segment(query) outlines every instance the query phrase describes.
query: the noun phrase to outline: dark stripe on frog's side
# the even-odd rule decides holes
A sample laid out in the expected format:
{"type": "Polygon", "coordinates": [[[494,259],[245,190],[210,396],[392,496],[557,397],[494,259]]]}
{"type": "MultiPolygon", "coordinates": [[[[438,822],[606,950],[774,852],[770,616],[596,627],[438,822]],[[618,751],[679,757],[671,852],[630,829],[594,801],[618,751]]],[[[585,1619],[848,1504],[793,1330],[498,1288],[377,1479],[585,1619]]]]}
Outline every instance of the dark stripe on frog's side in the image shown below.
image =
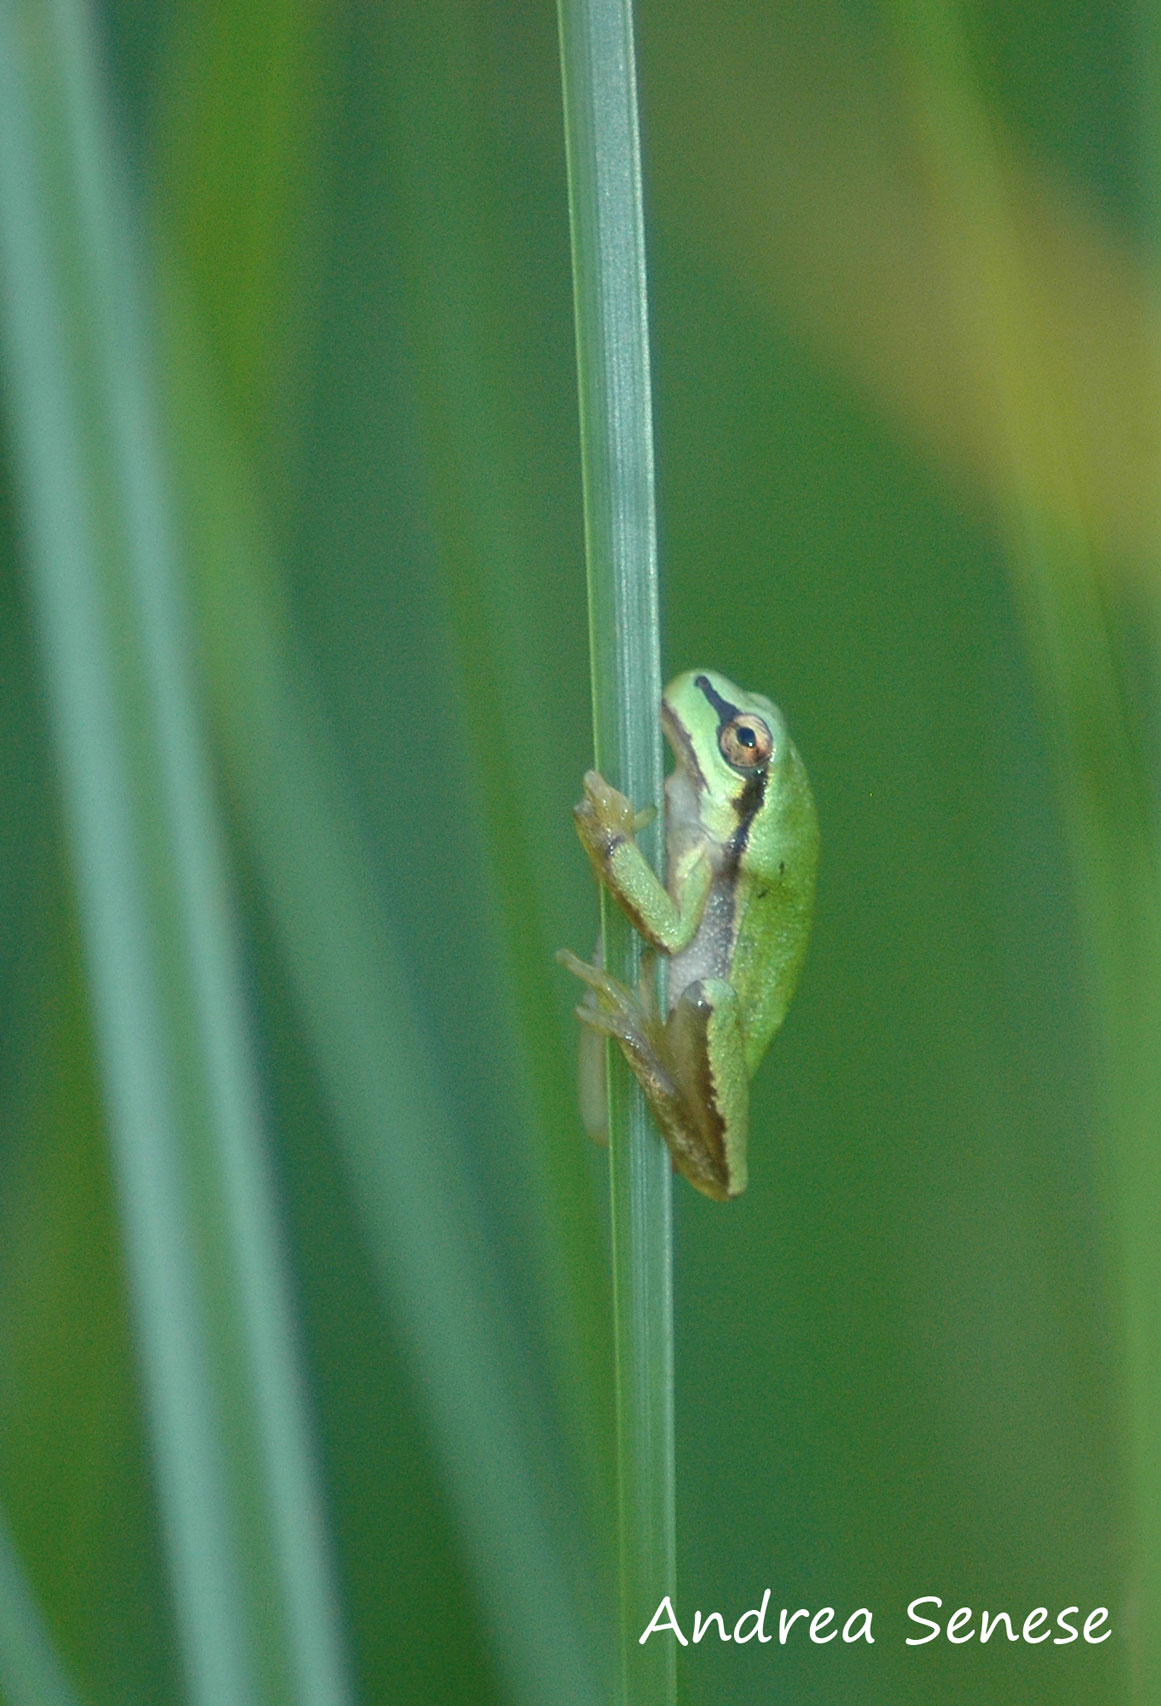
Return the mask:
{"type": "Polygon", "coordinates": [[[768,776],[767,766],[749,776],[735,806],[738,819],[738,825],[727,846],[721,873],[732,878],[738,871],[753,822],[763,802],[768,776]]]}
{"type": "MultiPolygon", "coordinates": [[[[731,943],[735,932],[734,916],[735,880],[747,843],[751,826],[763,802],[769,767],[764,766],[747,776],[734,804],[737,826],[725,848],[723,860],[714,880],[715,890],[728,896],[728,909],[723,917],[719,915],[719,925],[724,924],[731,943]]],[[[722,697],[705,675],[697,675],[695,683],[719,718],[719,732],[739,714],[739,708],[722,697]]]]}
{"type": "MultiPolygon", "coordinates": [[[[747,775],[743,788],[735,803],[738,826],[727,845],[721,873],[730,879],[735,875],[740,865],[752,823],[763,802],[768,772],[768,765],[747,775]]],[[[739,708],[722,697],[705,675],[697,675],[695,683],[719,718],[719,732],[739,715],[739,708]]]]}

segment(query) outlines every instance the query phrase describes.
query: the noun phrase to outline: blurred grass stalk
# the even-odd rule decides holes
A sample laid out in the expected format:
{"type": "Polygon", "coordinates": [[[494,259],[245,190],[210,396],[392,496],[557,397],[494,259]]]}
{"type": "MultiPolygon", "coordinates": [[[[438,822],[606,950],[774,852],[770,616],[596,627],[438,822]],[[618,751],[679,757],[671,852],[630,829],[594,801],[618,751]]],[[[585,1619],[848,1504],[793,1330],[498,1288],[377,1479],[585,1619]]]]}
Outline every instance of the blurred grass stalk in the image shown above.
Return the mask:
{"type": "Polygon", "coordinates": [[[67,1677],[5,1521],[0,1514],[0,1691],[10,1706],[79,1706],[79,1701],[67,1677]]]}
{"type": "MultiPolygon", "coordinates": [[[[662,800],[660,629],[644,229],[631,0],[558,0],[572,244],[588,582],[595,764],[641,807],[662,800]]],[[[610,1162],[615,1341],[622,1689],[625,1706],[665,1706],[676,1699],[675,1643],[666,1639],[639,1645],[639,1637],[662,1597],[675,1592],[672,1275],[672,1171],[640,1090],[617,1050],[609,1049],[610,1162]]],[[[640,943],[627,921],[602,890],[600,898],[605,964],[615,977],[634,987],[640,974],[640,943]]],[[[641,838],[657,864],[660,819],[641,838]]]]}
{"type": "MultiPolygon", "coordinates": [[[[1109,1176],[1114,1233],[1113,1268],[1120,1303],[1123,1364],[1123,1439],[1129,1487],[1130,1559],[1121,1612],[1129,1649],[1135,1699],[1143,1706],[1161,1698],[1161,1238],[1161,854],[1156,803],[1150,791],[1156,755],[1141,752],[1134,740],[1131,673],[1118,643],[1117,604],[1133,607],[1096,548],[1076,471],[1081,456],[1080,405],[1050,352],[1049,291],[1016,233],[1005,175],[1006,163],[982,103],[958,0],[896,0],[903,42],[914,78],[921,144],[944,241],[947,276],[979,402],[1001,448],[997,498],[1052,743],[1075,876],[1097,1065],[1111,1152],[1109,1176]]],[[[1140,588],[1152,680],[1161,678],[1156,584],[1140,588]]]]}
{"type": "Polygon", "coordinates": [[[101,101],[91,18],[77,0],[0,0],[0,265],[8,397],[27,539],[29,573],[59,756],[164,1528],[191,1699],[203,1706],[339,1706],[348,1699],[346,1672],[273,1195],[250,1056],[225,859],[190,649],[180,544],[174,530],[146,302],[140,287],[126,201],[101,101]]]}
{"type": "MultiPolygon", "coordinates": [[[[587,1485],[589,1520],[610,1586],[616,1565],[607,1539],[614,1522],[612,1339],[609,1280],[600,1261],[601,1218],[592,1194],[586,1145],[568,1141],[561,1110],[575,1108],[576,1084],[571,1059],[535,1043],[564,981],[551,956],[558,943],[559,860],[546,856],[546,815],[560,842],[574,852],[570,825],[558,819],[559,750],[555,739],[527,740],[532,721],[543,729],[550,705],[564,717],[558,649],[541,622],[545,553],[555,547],[540,529],[554,503],[550,485],[531,484],[527,425],[541,438],[547,426],[515,377],[513,353],[531,348],[527,298],[504,289],[505,311],[496,317],[488,283],[498,269],[526,269],[527,253],[504,234],[513,194],[480,111],[488,70],[488,6],[458,10],[455,30],[432,8],[387,8],[376,87],[377,110],[383,114],[389,167],[407,216],[392,222],[389,239],[407,334],[416,351],[411,432],[421,444],[442,606],[461,702],[470,706],[473,734],[469,788],[480,817],[491,918],[485,923],[494,984],[511,1042],[503,1065],[512,1107],[505,1146],[520,1150],[524,1189],[508,1196],[515,1234],[533,1257],[555,1406],[587,1485]]],[[[395,407],[408,409],[405,386],[395,385],[395,407]]],[[[517,76],[528,87],[528,65],[517,76]]]]}
{"type": "MultiPolygon", "coordinates": [[[[254,463],[286,431],[288,375],[303,328],[300,245],[313,224],[318,176],[333,144],[326,102],[335,18],[297,0],[273,0],[269,7],[226,7],[200,16],[170,70],[157,193],[166,254],[167,375],[180,442],[208,691],[242,830],[333,1127],[384,1305],[411,1364],[499,1673],[514,1699],[540,1706],[589,1706],[606,1695],[594,1656],[598,1570],[579,1517],[576,1467],[538,1388],[540,1348],[516,1304],[491,1219],[470,1178],[480,1142],[458,1115],[439,1044],[417,1002],[393,924],[401,902],[383,879],[381,851],[367,842],[348,753],[335,739],[307,657],[300,651],[271,543],[254,463]],[[206,384],[209,373],[225,373],[220,395],[206,384]]],[[[438,354],[458,385],[435,412],[471,445],[464,503],[474,544],[494,516],[502,466],[486,436],[495,396],[473,394],[472,315],[461,299],[475,252],[452,210],[467,147],[460,129],[470,102],[444,82],[443,54],[455,57],[458,37],[437,14],[397,9],[377,19],[361,50],[371,54],[375,127],[398,128],[407,143],[391,172],[434,235],[416,263],[422,311],[436,319],[438,354]]],[[[503,751],[515,693],[504,694],[502,720],[490,720],[487,678],[496,665],[496,631],[479,607],[488,565],[484,549],[469,551],[464,580],[471,635],[474,773],[503,751]]],[[[526,1211],[550,1244],[566,1217],[530,1157],[526,1211]]],[[[573,1336],[567,1296],[547,1285],[552,1347],[567,1364],[573,1336]]],[[[407,576],[406,550],[386,536],[368,573],[407,576]]],[[[515,882],[521,952],[527,954],[529,888],[515,882]]],[[[389,341],[380,318],[378,273],[368,336],[389,341]]],[[[399,412],[405,407],[388,364],[381,371],[399,412]]],[[[516,850],[528,839],[514,828],[499,839],[516,850]]],[[[402,271],[405,240],[393,232],[394,262],[402,271]]],[[[575,1264],[556,1270],[583,1292],[575,1264]]],[[[454,550],[441,555],[441,577],[449,579],[454,550]]],[[[520,1144],[518,1114],[505,1140],[520,1144]]]]}
{"type": "Polygon", "coordinates": [[[468,1177],[432,1045],[410,994],[383,897],[346,791],[343,760],[310,687],[311,669],[292,644],[240,447],[234,446],[208,398],[201,362],[175,282],[167,292],[169,381],[181,426],[186,500],[202,568],[197,587],[209,685],[230,777],[270,915],[331,1107],[352,1192],[386,1304],[414,1364],[499,1666],[514,1697],[530,1706],[593,1706],[603,1695],[592,1658],[590,1557],[575,1531],[572,1486],[527,1380],[528,1355],[468,1177]]]}

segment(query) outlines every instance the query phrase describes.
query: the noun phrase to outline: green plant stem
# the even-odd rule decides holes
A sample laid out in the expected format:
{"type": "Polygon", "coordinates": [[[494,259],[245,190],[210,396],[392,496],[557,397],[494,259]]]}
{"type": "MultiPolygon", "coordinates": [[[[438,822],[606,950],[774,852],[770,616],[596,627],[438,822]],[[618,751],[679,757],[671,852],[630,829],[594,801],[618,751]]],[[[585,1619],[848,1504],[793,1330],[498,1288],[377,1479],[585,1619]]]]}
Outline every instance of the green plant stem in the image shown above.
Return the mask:
{"type": "MultiPolygon", "coordinates": [[[[595,761],[601,772],[640,805],[662,801],[660,635],[644,237],[631,4],[626,0],[560,0],[559,13],[572,242],[589,603],[595,761]]],[[[676,1699],[675,1643],[669,1638],[638,1639],[662,1597],[675,1591],[672,1283],[672,1178],[668,1154],[647,1112],[643,1095],[616,1050],[610,1050],[609,1096],[623,1702],[663,1706],[676,1699]]],[[[602,926],[606,966],[631,986],[639,976],[640,940],[602,893],[602,926]]],[[[660,824],[642,838],[656,859],[660,824]]]]}
{"type": "Polygon", "coordinates": [[[127,207],[100,97],[90,19],[78,0],[0,0],[0,319],[32,596],[53,717],[156,1472],[190,1701],[202,1706],[341,1706],[349,1698],[287,1285],[251,1058],[223,846],[198,698],[147,326],[127,207]]]}

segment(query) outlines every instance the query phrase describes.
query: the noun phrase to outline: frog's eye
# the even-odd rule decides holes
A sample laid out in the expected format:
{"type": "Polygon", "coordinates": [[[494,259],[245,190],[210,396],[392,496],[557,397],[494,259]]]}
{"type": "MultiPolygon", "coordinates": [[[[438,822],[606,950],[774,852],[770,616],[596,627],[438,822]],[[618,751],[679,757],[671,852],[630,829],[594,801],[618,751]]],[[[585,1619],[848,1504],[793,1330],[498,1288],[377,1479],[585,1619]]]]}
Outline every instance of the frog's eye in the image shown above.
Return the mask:
{"type": "Polygon", "coordinates": [[[749,713],[739,713],[719,730],[719,747],[723,756],[730,765],[739,770],[755,770],[768,763],[774,742],[770,730],[763,718],[749,713]]]}

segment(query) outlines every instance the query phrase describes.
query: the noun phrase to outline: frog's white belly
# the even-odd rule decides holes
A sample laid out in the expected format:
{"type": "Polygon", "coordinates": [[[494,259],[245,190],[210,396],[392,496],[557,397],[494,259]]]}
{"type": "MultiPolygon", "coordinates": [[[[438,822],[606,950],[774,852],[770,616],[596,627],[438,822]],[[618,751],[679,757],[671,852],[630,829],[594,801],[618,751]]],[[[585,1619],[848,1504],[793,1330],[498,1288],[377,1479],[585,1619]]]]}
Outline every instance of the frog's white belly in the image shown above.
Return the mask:
{"type": "Polygon", "coordinates": [[[715,881],[711,888],[697,932],[688,947],[671,957],[668,963],[668,1005],[672,1010],[685,989],[692,983],[704,978],[728,976],[734,933],[734,884],[715,881]]]}

